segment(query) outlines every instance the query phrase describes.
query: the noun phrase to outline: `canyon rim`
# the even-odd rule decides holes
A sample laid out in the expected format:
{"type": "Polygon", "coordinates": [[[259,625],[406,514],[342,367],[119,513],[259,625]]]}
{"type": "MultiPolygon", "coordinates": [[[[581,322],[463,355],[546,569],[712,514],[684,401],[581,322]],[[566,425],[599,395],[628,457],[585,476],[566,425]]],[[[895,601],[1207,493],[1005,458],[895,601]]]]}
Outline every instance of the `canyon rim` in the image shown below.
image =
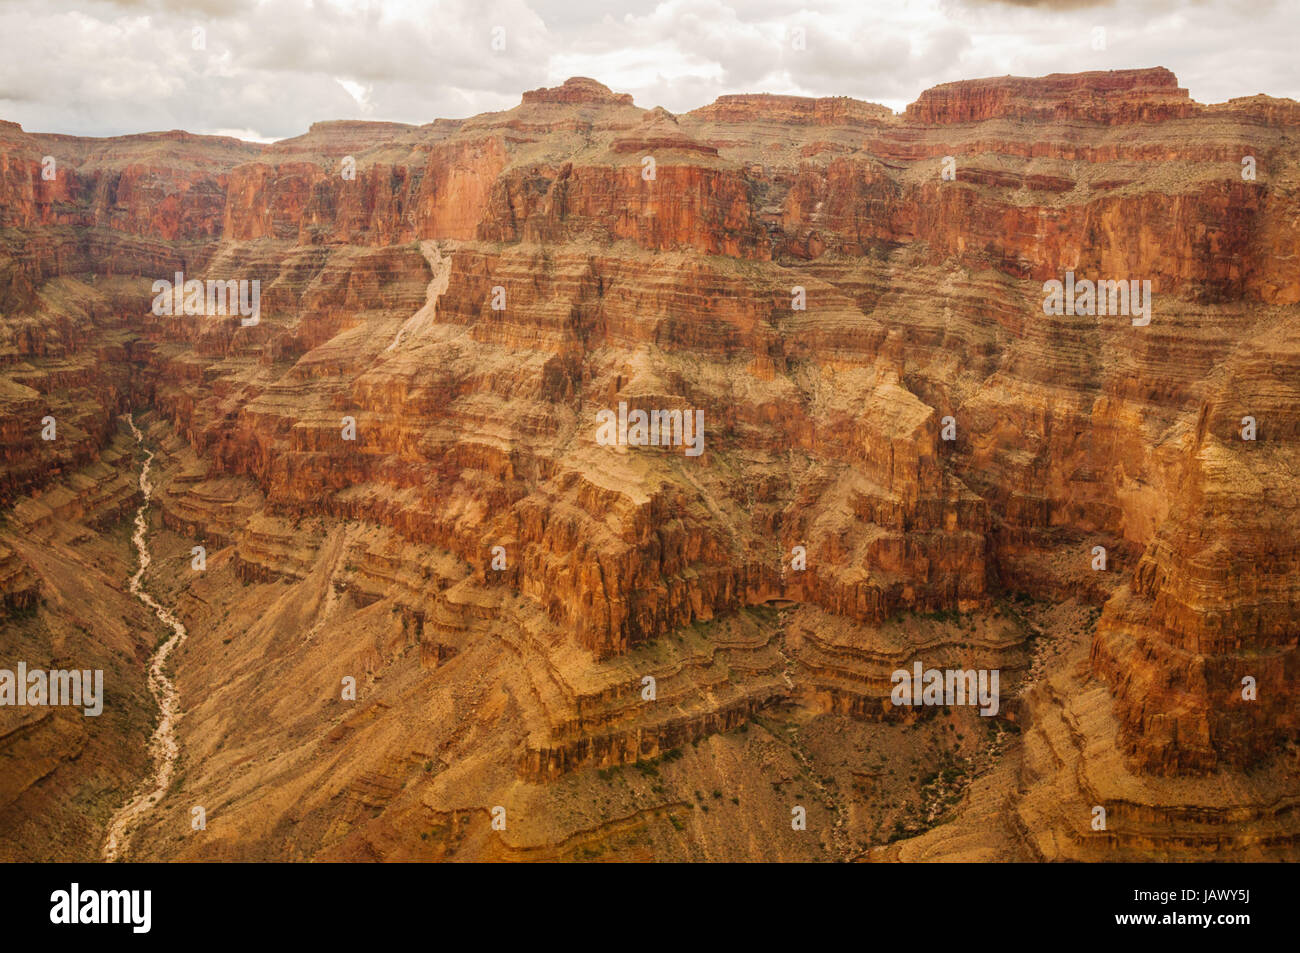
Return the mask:
{"type": "Polygon", "coordinates": [[[677,115],[582,77],[524,93],[515,109],[423,125],[340,120],[269,145],[174,131],[95,139],[0,128],[0,669],[103,671],[103,714],[45,705],[0,705],[0,856],[7,860],[96,860],[108,854],[134,860],[1295,860],[1300,853],[1300,138],[1300,103],[1264,95],[1201,105],[1163,68],[956,81],[927,90],[902,113],[856,99],[737,94],[677,115]],[[915,673],[911,697],[895,704],[896,673],[915,673]]]}

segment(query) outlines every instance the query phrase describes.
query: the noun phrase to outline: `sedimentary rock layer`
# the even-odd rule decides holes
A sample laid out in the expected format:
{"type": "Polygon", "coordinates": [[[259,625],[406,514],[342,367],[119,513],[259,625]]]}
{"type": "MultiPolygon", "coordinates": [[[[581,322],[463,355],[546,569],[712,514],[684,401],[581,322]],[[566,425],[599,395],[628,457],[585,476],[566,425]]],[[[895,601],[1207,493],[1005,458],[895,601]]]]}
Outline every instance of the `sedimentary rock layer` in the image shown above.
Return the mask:
{"type": "MultiPolygon", "coordinates": [[[[1008,708],[1004,717],[1040,730],[1082,705],[1135,779],[1206,777],[1271,766],[1300,736],[1293,698],[1300,613],[1300,322],[1299,103],[1262,96],[1212,106],[1193,102],[1166,69],[955,82],[927,91],[902,115],[858,100],[734,95],[684,115],[642,108],[590,79],[527,93],[515,110],[429,124],[317,123],[303,136],[266,146],[176,132],[91,141],[0,126],[0,496],[15,514],[36,499],[60,520],[122,509],[61,498],[55,487],[111,502],[101,462],[126,408],[153,408],[150,436],[164,452],[156,527],[177,549],[171,576],[154,581],[178,599],[193,637],[176,665],[183,696],[216,685],[183,728],[206,796],[230,798],[244,831],[282,829],[290,804],[221,786],[222,737],[243,757],[282,758],[287,792],[336,749],[359,805],[399,805],[392,757],[437,791],[392,815],[464,833],[505,789],[533,792],[732,734],[779,708],[868,723],[886,713],[888,672],[932,651],[958,665],[1003,666],[1012,687],[1027,667],[1024,630],[998,608],[1010,593],[1103,605],[1086,675],[1008,708]],[[289,733],[230,724],[247,703],[231,664],[263,685],[297,677],[331,699],[347,671],[367,672],[369,700],[355,712],[292,717],[269,702],[258,716],[289,733]],[[597,413],[619,409],[703,413],[702,450],[602,444],[597,413]],[[185,279],[259,282],[259,315],[155,312],[155,282],[185,279]],[[1150,282],[1149,324],[1126,313],[1044,312],[1044,281],[1150,282]],[[442,719],[418,719],[428,743],[398,744],[392,726],[432,691],[442,719]],[[199,542],[213,555],[213,578],[176,573],[199,542]],[[457,767],[474,739],[498,768],[457,767]],[[334,653],[341,665],[313,681],[301,666],[334,653]],[[643,706],[641,677],[659,679],[660,707],[643,706]],[[369,756],[347,739],[380,737],[369,756]]],[[[0,586],[15,611],[45,604],[30,553],[8,539],[0,551],[0,586]]],[[[362,851],[361,816],[334,822],[318,803],[320,829],[292,841],[304,857],[362,851]]],[[[1014,850],[1047,857],[1048,814],[1026,806],[1014,850]]],[[[650,810],[627,803],[627,829],[676,827],[676,799],[650,810]]],[[[515,844],[590,844],[599,823],[572,815],[570,827],[515,844]]],[[[830,808],[837,857],[859,824],[830,808]]],[[[1161,823],[1177,829],[1177,786],[1160,788],[1161,823]]],[[[1132,856],[1165,850],[1168,834],[1124,840],[1132,856]]],[[[224,835],[218,854],[242,856],[241,836],[224,835]]],[[[1029,733],[1025,763],[1042,761],[1029,733]]]]}

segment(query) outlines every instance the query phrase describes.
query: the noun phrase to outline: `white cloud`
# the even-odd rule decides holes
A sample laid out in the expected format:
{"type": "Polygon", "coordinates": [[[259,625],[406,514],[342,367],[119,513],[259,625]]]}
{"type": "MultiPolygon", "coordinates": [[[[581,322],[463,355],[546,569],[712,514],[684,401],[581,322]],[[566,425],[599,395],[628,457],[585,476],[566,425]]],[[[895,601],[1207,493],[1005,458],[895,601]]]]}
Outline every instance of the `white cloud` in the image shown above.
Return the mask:
{"type": "Polygon", "coordinates": [[[174,127],[199,132],[240,129],[256,140],[297,135],[319,119],[370,118],[416,123],[513,107],[524,90],[585,74],[634,95],[639,104],[686,111],[726,93],[759,92],[855,96],[899,109],[935,83],[993,75],[1165,66],[1203,103],[1261,92],[1300,99],[1300,72],[1293,66],[1294,7],[1285,2],[1134,0],[1120,4],[1082,0],[821,0],[812,6],[798,0],[445,0],[435,6],[416,0],[54,0],[40,5],[0,1],[0,116],[35,130],[100,136],[174,127]],[[1091,49],[1092,27],[1106,27],[1106,50],[1091,49]],[[807,50],[795,50],[789,40],[795,26],[806,31],[807,50]],[[495,26],[505,29],[506,50],[490,48],[495,26]],[[193,48],[194,28],[204,29],[204,49],[193,48]]]}

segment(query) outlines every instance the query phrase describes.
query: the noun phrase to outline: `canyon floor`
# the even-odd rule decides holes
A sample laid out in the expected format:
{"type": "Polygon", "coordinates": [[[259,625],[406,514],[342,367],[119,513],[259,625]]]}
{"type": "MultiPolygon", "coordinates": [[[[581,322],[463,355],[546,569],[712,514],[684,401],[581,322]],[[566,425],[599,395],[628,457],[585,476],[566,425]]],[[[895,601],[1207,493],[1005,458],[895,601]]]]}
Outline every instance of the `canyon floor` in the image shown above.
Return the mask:
{"type": "Polygon", "coordinates": [[[172,131],[96,141],[0,126],[0,668],[102,669],[105,711],[0,706],[0,860],[987,861],[1296,860],[1300,850],[1300,354],[1300,103],[1263,96],[1204,106],[1158,69],[967,81],[930,89],[903,114],[847,98],[732,96],[678,116],[582,78],[526,93],[515,110],[418,126],[340,121],[268,146],[172,131]],[[894,673],[915,666],[999,673],[998,707],[896,704],[894,673]],[[619,409],[703,414],[700,451],[602,441],[597,423],[619,409]],[[1149,281],[1150,323],[1106,311],[1044,308],[1045,282],[1149,281]],[[258,313],[212,312],[190,281],[258,281],[258,313]],[[137,513],[149,560],[135,593],[137,513]],[[175,688],[178,718],[160,720],[158,699],[175,688]]]}

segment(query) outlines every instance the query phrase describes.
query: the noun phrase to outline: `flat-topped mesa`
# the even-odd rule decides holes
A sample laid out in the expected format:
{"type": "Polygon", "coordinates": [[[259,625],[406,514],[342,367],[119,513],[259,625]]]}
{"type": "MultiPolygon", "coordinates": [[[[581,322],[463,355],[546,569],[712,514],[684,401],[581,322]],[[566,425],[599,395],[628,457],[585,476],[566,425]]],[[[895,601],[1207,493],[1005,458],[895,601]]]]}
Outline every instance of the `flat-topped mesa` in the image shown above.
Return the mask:
{"type": "Polygon", "coordinates": [[[1176,77],[1169,69],[1158,67],[1147,69],[1085,72],[1032,78],[1011,76],[947,83],[928,89],[906,109],[905,118],[912,122],[939,124],[974,122],[997,118],[1036,119],[1080,119],[1108,123],[1156,121],[1193,115],[1204,108],[1190,99],[1186,89],[1180,88],[1176,77]]]}
{"type": "Polygon", "coordinates": [[[585,77],[570,77],[560,87],[540,88],[524,92],[522,98],[522,105],[548,104],[560,104],[633,105],[633,97],[629,94],[617,94],[598,81],[585,77]]]}
{"type": "Polygon", "coordinates": [[[832,97],[816,98],[763,93],[720,96],[714,103],[687,113],[691,118],[702,121],[735,123],[756,122],[775,122],[796,125],[830,126],[843,125],[870,125],[894,119],[894,113],[885,106],[847,97],[832,97]]]}
{"type": "Polygon", "coordinates": [[[1265,124],[1274,126],[1289,125],[1300,125],[1300,103],[1293,99],[1274,97],[1262,94],[1257,94],[1252,96],[1233,98],[1224,103],[1214,104],[1207,107],[1207,111],[1214,113],[1224,113],[1250,116],[1265,124]]]}
{"type": "Polygon", "coordinates": [[[330,120],[313,122],[305,134],[280,140],[267,146],[266,153],[271,156],[283,153],[358,151],[380,144],[404,133],[415,131],[420,127],[397,122],[358,120],[330,120]]]}

